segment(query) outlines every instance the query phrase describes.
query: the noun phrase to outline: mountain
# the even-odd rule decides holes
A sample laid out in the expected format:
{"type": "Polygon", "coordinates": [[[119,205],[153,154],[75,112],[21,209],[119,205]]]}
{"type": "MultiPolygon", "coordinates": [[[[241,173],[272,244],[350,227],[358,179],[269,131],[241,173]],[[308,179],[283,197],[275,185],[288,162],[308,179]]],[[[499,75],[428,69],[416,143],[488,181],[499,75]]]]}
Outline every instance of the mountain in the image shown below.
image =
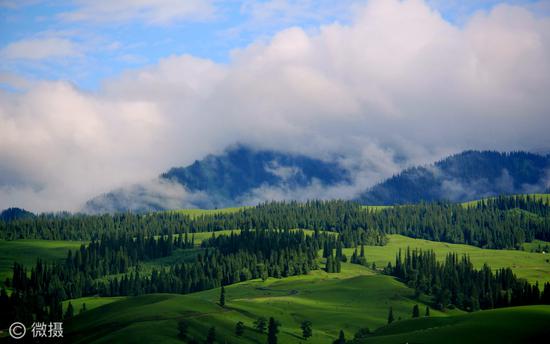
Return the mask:
{"type": "Polygon", "coordinates": [[[19,208],[17,208],[13,207],[15,208],[10,208],[6,209],[1,212],[0,213],[0,220],[5,221],[10,221],[18,219],[33,217],[35,215],[34,214],[26,210],[19,208]]]}
{"type": "MultiPolygon", "coordinates": [[[[234,145],[218,155],[210,155],[187,166],[172,168],[152,181],[118,189],[99,196],[87,202],[83,211],[94,213],[129,211],[139,212],[186,208],[216,208],[255,204],[262,201],[288,199],[304,200],[309,198],[330,197],[327,187],[353,186],[352,173],[335,162],[325,161],[306,156],[269,150],[258,150],[242,145],[234,145]]],[[[550,155],[541,155],[523,152],[502,153],[491,151],[466,151],[448,157],[431,165],[409,168],[361,193],[356,200],[363,204],[386,205],[445,200],[461,202],[502,194],[547,192],[550,185],[550,155]]],[[[353,197],[350,190],[349,198],[353,197]]]]}
{"type": "Polygon", "coordinates": [[[428,166],[410,168],[374,186],[359,196],[358,201],[364,204],[381,205],[416,203],[422,201],[430,201],[447,200],[460,202],[472,200],[495,195],[526,193],[547,192],[550,185],[550,155],[540,155],[523,152],[502,153],[491,151],[466,151],[459,154],[453,155],[428,166]]]}
{"type": "Polygon", "coordinates": [[[249,191],[262,186],[275,186],[283,184],[290,188],[298,188],[307,186],[315,179],[326,185],[331,185],[344,182],[351,182],[348,172],[335,163],[322,161],[301,155],[294,155],[268,150],[256,151],[244,146],[237,146],[228,150],[221,156],[210,155],[200,161],[195,161],[191,166],[174,168],[161,175],[161,178],[177,181],[191,191],[201,191],[224,198],[231,199],[239,198],[249,191]]]}
{"type": "Polygon", "coordinates": [[[240,205],[254,199],[256,193],[261,193],[272,188],[288,190],[295,190],[313,185],[326,186],[351,183],[350,173],[335,162],[329,162],[301,155],[279,152],[271,150],[256,150],[243,145],[236,145],[226,149],[221,155],[210,155],[185,167],[175,167],[160,175],[159,178],[150,182],[119,189],[97,197],[87,202],[84,211],[94,213],[133,210],[131,211],[142,211],[184,208],[211,208],[240,205]]]}

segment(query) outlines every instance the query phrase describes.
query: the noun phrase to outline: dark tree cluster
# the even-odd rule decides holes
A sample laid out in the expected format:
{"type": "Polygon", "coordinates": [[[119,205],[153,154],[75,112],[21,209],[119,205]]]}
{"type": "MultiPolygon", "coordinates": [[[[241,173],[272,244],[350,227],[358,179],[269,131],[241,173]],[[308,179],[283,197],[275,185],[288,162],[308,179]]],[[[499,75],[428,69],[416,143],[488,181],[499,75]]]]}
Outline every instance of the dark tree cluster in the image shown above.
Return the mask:
{"type": "Polygon", "coordinates": [[[532,241],[533,239],[550,240],[550,206],[546,203],[531,196],[513,196],[484,200],[473,206],[466,207],[460,204],[444,203],[425,203],[414,205],[393,207],[371,214],[368,228],[380,230],[387,234],[401,234],[411,237],[444,242],[468,244],[484,248],[520,248],[522,243],[532,241]]]}
{"type": "Polygon", "coordinates": [[[356,247],[351,257],[350,262],[350,263],[355,264],[366,266],[368,266],[368,263],[365,256],[365,252],[364,245],[361,245],[360,252],[358,255],[357,249],[356,247]]]}
{"type": "Polygon", "coordinates": [[[150,275],[139,273],[139,263],[152,259],[170,255],[173,249],[181,245],[185,246],[185,239],[164,236],[146,239],[142,237],[133,238],[123,235],[103,236],[101,241],[94,241],[74,252],[69,252],[66,262],[48,265],[39,260],[29,273],[21,264],[15,263],[13,277],[8,283],[14,289],[10,298],[3,289],[0,299],[3,314],[7,314],[2,320],[1,327],[14,319],[24,320],[33,319],[61,319],[61,301],[91,295],[113,296],[163,292],[178,293],[187,293],[214,288],[254,278],[281,277],[304,274],[318,268],[316,263],[317,253],[327,236],[323,234],[307,236],[301,231],[278,231],[261,230],[257,231],[245,231],[227,236],[218,236],[203,243],[204,250],[196,256],[193,261],[173,265],[168,268],[153,269],[150,275]],[[122,277],[112,277],[113,274],[122,274],[122,277]],[[136,267],[132,272],[128,269],[132,266],[136,267]]]}
{"type": "Polygon", "coordinates": [[[550,240],[550,204],[533,196],[508,196],[485,200],[471,206],[441,202],[392,207],[379,210],[366,210],[357,203],[346,201],[310,201],[305,203],[289,202],[272,202],[241,210],[234,213],[223,213],[193,217],[177,212],[162,212],[146,214],[85,215],[51,214],[0,222],[0,238],[9,240],[27,238],[59,240],[99,240],[103,234],[124,233],[133,237],[140,235],[147,237],[172,234],[239,229],[271,229],[284,230],[297,228],[338,232],[340,240],[345,247],[355,247],[361,244],[384,245],[387,241],[386,234],[401,234],[417,238],[455,243],[463,243],[485,248],[520,248],[521,244],[535,239],[550,240]]]}
{"type": "Polygon", "coordinates": [[[44,214],[30,218],[24,218],[8,222],[0,220],[0,238],[9,240],[22,239],[73,240],[86,240],[99,239],[102,234],[115,232],[126,233],[132,236],[142,235],[146,236],[167,235],[171,233],[196,232],[208,232],[237,229],[304,229],[334,231],[339,232],[346,247],[352,247],[362,243],[376,245],[384,245],[386,238],[382,233],[368,230],[364,219],[365,212],[359,204],[346,201],[310,201],[305,203],[289,202],[274,202],[262,204],[255,207],[243,209],[234,213],[223,213],[193,217],[179,212],[160,212],[145,214],[124,213],[111,215],[57,214],[44,214]]]}
{"type": "MultiPolygon", "coordinates": [[[[502,307],[538,304],[550,304],[550,283],[546,282],[541,292],[538,283],[533,285],[522,279],[517,278],[510,268],[504,268],[493,272],[487,264],[480,269],[475,269],[468,256],[461,257],[453,253],[448,254],[443,262],[436,261],[436,254],[432,251],[413,250],[407,249],[404,256],[400,250],[396,257],[395,265],[386,267],[386,271],[402,280],[419,293],[432,294],[437,308],[442,309],[454,306],[467,311],[472,311],[502,307]]],[[[419,309],[413,313],[419,316],[419,309]]]]}

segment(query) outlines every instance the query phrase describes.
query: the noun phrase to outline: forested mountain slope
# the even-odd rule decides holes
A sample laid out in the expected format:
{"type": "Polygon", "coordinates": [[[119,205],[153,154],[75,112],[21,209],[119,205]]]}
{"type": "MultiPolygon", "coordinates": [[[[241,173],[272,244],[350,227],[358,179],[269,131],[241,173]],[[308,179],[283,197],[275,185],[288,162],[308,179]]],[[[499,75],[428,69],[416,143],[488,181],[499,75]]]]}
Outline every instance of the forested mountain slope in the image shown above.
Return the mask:
{"type": "Polygon", "coordinates": [[[185,208],[213,208],[235,206],[254,201],[254,192],[260,192],[264,189],[277,188],[284,190],[296,190],[316,184],[322,186],[351,183],[350,172],[335,162],[329,162],[305,156],[268,150],[256,150],[240,144],[228,148],[223,154],[207,156],[186,167],[175,167],[160,175],[158,179],[148,184],[142,184],[116,190],[97,197],[87,202],[85,210],[91,213],[125,211],[144,211],[185,208]]]}
{"type": "Polygon", "coordinates": [[[376,185],[361,195],[358,199],[363,204],[384,205],[417,203],[421,201],[432,201],[447,200],[459,202],[472,200],[490,196],[513,194],[543,192],[547,191],[550,186],[550,156],[544,156],[523,152],[502,153],[490,151],[466,151],[449,157],[428,166],[410,168],[376,185]]]}

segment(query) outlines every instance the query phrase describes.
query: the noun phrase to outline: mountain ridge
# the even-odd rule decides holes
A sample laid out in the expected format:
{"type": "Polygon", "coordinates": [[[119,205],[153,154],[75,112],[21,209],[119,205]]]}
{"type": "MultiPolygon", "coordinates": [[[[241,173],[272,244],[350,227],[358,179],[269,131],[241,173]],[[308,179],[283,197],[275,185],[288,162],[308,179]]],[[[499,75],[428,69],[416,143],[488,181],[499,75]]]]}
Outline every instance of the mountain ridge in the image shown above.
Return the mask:
{"type": "MultiPolygon", "coordinates": [[[[89,200],[84,211],[94,213],[128,211],[140,212],[187,208],[198,208],[211,209],[254,204],[280,195],[268,193],[273,190],[293,191],[282,195],[289,200],[302,195],[308,187],[318,186],[319,190],[310,197],[327,197],[326,190],[331,187],[352,186],[354,171],[344,168],[336,161],[326,161],[302,155],[270,150],[258,150],[242,145],[234,145],[217,155],[211,154],[184,167],[173,167],[149,183],[144,183],[117,189],[89,200]],[[264,198],[255,198],[259,194],[264,198]]],[[[463,202],[497,195],[544,192],[550,192],[550,156],[520,151],[514,152],[480,151],[469,150],[452,155],[430,164],[408,168],[395,175],[380,182],[369,188],[347,198],[366,205],[392,205],[446,200],[456,202],[463,202]]]]}
{"type": "Polygon", "coordinates": [[[375,185],[359,196],[357,200],[363,204],[380,205],[390,205],[447,200],[457,202],[463,202],[492,196],[542,192],[548,192],[550,185],[550,155],[541,155],[521,151],[511,152],[481,151],[469,150],[455,154],[431,164],[409,168],[375,185]]]}

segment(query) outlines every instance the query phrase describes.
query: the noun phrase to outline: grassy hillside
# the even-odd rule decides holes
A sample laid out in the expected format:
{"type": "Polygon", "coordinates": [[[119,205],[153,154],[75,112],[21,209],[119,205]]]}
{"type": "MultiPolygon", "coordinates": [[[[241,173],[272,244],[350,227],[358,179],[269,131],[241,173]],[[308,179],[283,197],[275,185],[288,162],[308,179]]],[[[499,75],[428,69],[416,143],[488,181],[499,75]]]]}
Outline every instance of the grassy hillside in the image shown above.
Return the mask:
{"type": "Polygon", "coordinates": [[[525,306],[477,312],[470,314],[439,318],[432,317],[426,318],[410,319],[393,323],[376,331],[375,335],[359,342],[371,344],[400,343],[481,343],[485,344],[494,343],[546,343],[550,337],[550,306],[525,306]]]}
{"type": "MultiPolygon", "coordinates": [[[[477,267],[481,267],[484,263],[488,263],[492,268],[511,267],[517,275],[533,282],[537,281],[541,282],[550,281],[550,254],[529,252],[539,246],[543,247],[550,243],[539,241],[524,244],[525,251],[509,250],[491,250],[478,248],[473,246],[430,241],[410,238],[399,235],[389,235],[389,243],[385,246],[366,246],[366,253],[367,259],[370,264],[374,261],[378,267],[382,267],[395,260],[395,255],[399,248],[404,250],[408,247],[414,248],[433,249],[441,259],[449,252],[455,252],[461,254],[469,254],[473,262],[477,267]]],[[[14,260],[30,267],[35,263],[38,257],[46,261],[66,258],[67,250],[80,248],[81,242],[71,241],[25,240],[16,240],[14,241],[0,241],[0,284],[4,281],[6,277],[11,277],[11,271],[14,260]]],[[[157,266],[166,266],[184,261],[194,256],[195,252],[188,250],[176,250],[171,256],[147,262],[143,265],[144,270],[157,266]]],[[[211,237],[213,233],[209,232],[195,233],[195,242],[198,246],[204,240],[211,237]]],[[[229,235],[232,230],[215,232],[214,235],[229,235]]],[[[345,249],[345,253],[349,258],[353,252],[353,249],[345,249]]],[[[308,235],[313,231],[305,231],[308,235]]],[[[232,232],[238,233],[239,229],[232,232]]]]}
{"type": "Polygon", "coordinates": [[[79,248],[82,243],[78,241],[60,241],[38,240],[18,240],[10,241],[0,240],[0,284],[8,277],[11,277],[14,260],[29,267],[35,264],[38,257],[46,261],[51,261],[66,258],[68,250],[79,248]]]}
{"type": "Polygon", "coordinates": [[[78,314],[81,309],[83,304],[85,304],[88,311],[99,307],[108,304],[126,299],[127,297],[123,296],[117,297],[105,297],[94,296],[90,297],[84,297],[77,299],[63,301],[62,305],[64,314],[67,309],[67,307],[70,301],[74,309],[75,314],[78,314]]]}
{"type": "MultiPolygon", "coordinates": [[[[475,266],[479,268],[486,263],[494,269],[506,267],[511,267],[514,272],[520,277],[525,278],[532,282],[539,281],[539,283],[550,282],[550,254],[546,254],[515,250],[499,250],[483,249],[469,245],[453,244],[411,238],[399,235],[389,235],[389,243],[385,246],[369,246],[365,247],[365,254],[369,263],[375,262],[378,267],[384,267],[389,262],[395,263],[395,256],[400,247],[403,251],[408,247],[434,251],[439,259],[443,259],[447,253],[452,252],[460,254],[468,254],[475,266]]],[[[353,252],[353,249],[345,249],[344,252],[349,258],[353,252]]],[[[545,243],[539,241],[536,243],[545,243]]]]}
{"type": "MultiPolygon", "coordinates": [[[[424,309],[423,303],[413,299],[413,291],[391,277],[374,274],[364,267],[343,263],[343,273],[330,274],[317,270],[306,276],[297,276],[278,280],[271,278],[266,281],[253,280],[226,287],[226,308],[218,307],[219,289],[212,290],[186,295],[158,294],[135,297],[116,302],[94,309],[76,317],[67,324],[68,333],[75,342],[133,342],[140,343],[161,342],[166,343],[177,342],[177,322],[185,318],[190,324],[190,334],[202,340],[210,326],[215,326],[219,338],[223,337],[233,343],[265,343],[265,336],[252,329],[253,323],[260,316],[268,317],[273,316],[282,323],[279,343],[295,343],[300,341],[300,322],[306,319],[312,321],[314,336],[307,342],[316,343],[327,343],[330,338],[335,338],[341,328],[350,336],[360,327],[376,328],[385,325],[389,306],[393,307],[396,318],[409,318],[413,305],[417,303],[424,309]],[[234,328],[237,321],[243,321],[246,326],[244,338],[234,337],[234,328]]],[[[432,310],[432,316],[443,316],[447,314],[432,310]]]]}

